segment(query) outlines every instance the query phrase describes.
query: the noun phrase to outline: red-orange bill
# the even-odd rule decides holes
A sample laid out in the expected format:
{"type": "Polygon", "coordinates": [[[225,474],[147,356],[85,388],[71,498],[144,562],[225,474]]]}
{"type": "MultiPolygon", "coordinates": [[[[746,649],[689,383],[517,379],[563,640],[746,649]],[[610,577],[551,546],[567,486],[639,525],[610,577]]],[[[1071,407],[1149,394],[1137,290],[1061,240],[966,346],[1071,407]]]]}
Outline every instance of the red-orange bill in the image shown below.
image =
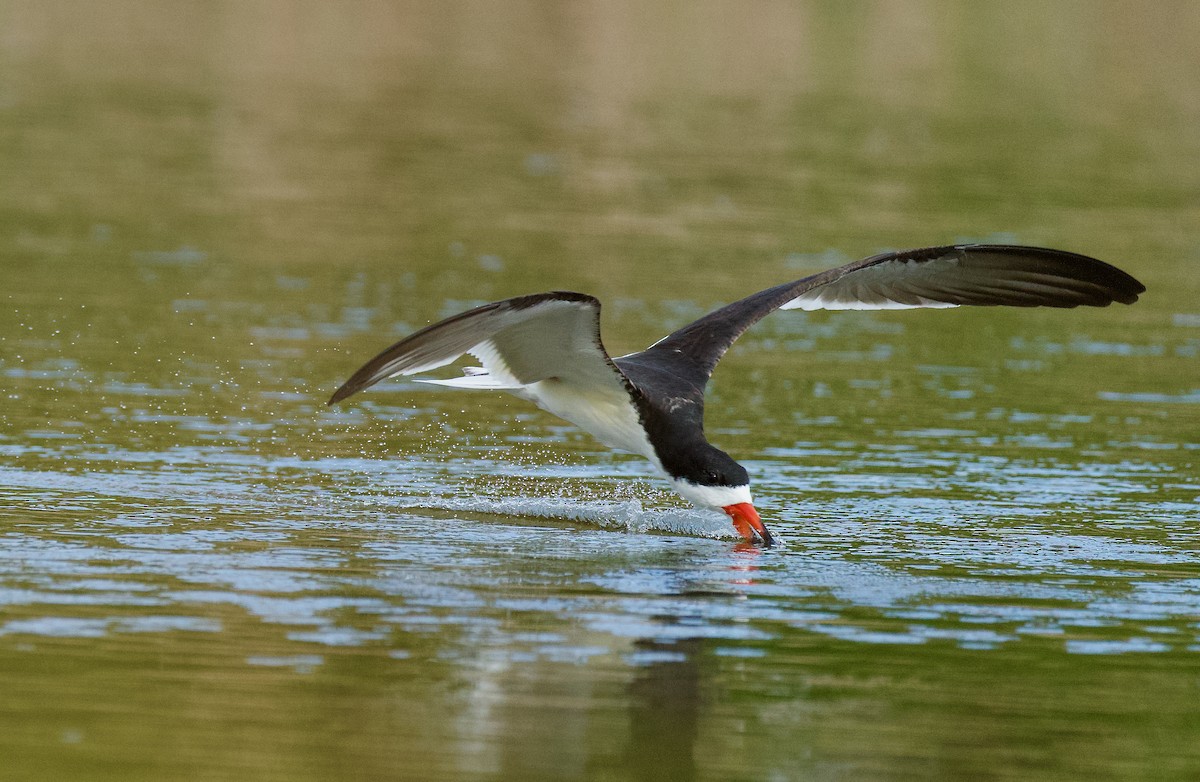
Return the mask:
{"type": "Polygon", "coordinates": [[[751,503],[739,503],[723,507],[723,511],[730,517],[736,530],[748,541],[753,541],[757,538],[765,545],[769,546],[774,544],[773,537],[761,520],[757,511],[751,503]]]}

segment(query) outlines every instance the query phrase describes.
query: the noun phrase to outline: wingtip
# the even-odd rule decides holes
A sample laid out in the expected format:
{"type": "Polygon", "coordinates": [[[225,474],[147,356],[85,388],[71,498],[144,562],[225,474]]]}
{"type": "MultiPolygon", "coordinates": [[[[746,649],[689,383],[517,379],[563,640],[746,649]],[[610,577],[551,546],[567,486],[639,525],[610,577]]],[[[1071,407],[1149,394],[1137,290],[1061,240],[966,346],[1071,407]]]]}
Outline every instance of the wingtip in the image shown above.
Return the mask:
{"type": "Polygon", "coordinates": [[[1138,280],[1130,275],[1114,267],[1110,267],[1115,271],[1120,273],[1119,285],[1112,294],[1113,301],[1127,305],[1131,305],[1137,302],[1142,294],[1146,292],[1146,286],[1138,280]]]}
{"type": "Polygon", "coordinates": [[[1138,301],[1141,295],[1145,293],[1147,289],[1145,285],[1139,280],[1130,276],[1129,278],[1132,284],[1130,291],[1128,295],[1128,300],[1122,300],[1122,303],[1128,304],[1132,304],[1138,301]]]}
{"type": "Polygon", "coordinates": [[[347,387],[349,386],[345,384],[336,391],[333,394],[326,403],[327,406],[331,406],[351,395],[357,389],[351,389],[347,387]]]}

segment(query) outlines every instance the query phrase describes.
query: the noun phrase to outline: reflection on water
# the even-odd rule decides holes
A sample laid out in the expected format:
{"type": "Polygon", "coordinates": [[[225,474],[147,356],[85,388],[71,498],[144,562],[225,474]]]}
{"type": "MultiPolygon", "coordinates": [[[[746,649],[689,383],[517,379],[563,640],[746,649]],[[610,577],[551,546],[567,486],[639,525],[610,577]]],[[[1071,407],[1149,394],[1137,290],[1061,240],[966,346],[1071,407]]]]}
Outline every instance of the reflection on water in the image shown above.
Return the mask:
{"type": "Polygon", "coordinates": [[[1194,778],[1200,606],[1196,274],[1200,61],[1188,57],[1200,18],[1173,5],[946,9],[918,3],[736,7],[707,1],[684,19],[665,6],[378,6],[342,13],[280,4],[159,11],[121,2],[73,11],[69,26],[50,5],[0,7],[0,297],[0,748],[12,778],[364,778],[979,778],[1194,778]],[[604,338],[615,355],[640,348],[720,302],[881,249],[968,239],[1059,245],[1117,262],[1150,288],[1136,307],[1083,312],[779,313],[745,336],[717,371],[709,404],[709,436],[750,468],[757,500],[782,544],[767,551],[739,544],[723,515],[684,508],[643,460],[606,452],[579,432],[511,398],[451,393],[397,380],[338,410],[323,403],[358,360],[428,322],[490,299],[545,289],[584,289],[605,301],[604,338]]]}

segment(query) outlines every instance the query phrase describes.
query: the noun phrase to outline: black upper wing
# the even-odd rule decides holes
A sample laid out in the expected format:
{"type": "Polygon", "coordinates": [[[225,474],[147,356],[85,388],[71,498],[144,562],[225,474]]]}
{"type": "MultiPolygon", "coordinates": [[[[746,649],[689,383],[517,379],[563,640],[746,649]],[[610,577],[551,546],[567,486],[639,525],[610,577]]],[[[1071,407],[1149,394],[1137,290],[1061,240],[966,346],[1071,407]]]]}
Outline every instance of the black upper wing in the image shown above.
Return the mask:
{"type": "Polygon", "coordinates": [[[1106,306],[1115,301],[1131,305],[1145,289],[1141,283],[1116,267],[1090,257],[1058,250],[1022,246],[981,244],[944,246],[881,254],[764,290],[719,309],[678,330],[641,352],[616,361],[637,386],[648,382],[701,392],[723,354],[742,333],[775,309],[881,309],[954,307],[962,305],[1048,307],[1106,306]]]}

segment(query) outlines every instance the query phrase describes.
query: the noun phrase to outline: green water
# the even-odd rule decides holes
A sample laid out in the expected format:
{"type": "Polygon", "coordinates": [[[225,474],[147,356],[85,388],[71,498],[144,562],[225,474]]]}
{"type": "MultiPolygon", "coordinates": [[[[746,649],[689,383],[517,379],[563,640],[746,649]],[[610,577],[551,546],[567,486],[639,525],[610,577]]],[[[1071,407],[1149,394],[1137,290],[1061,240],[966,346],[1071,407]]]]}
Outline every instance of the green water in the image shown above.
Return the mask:
{"type": "Polygon", "coordinates": [[[1188,3],[1012,3],[704,4],[683,7],[593,4],[223,5],[0,4],[0,779],[1194,779],[1200,776],[1200,563],[1200,14],[1188,3]],[[1007,241],[1065,248],[1116,263],[1148,285],[1136,306],[1082,311],[955,310],[878,313],[777,313],[744,337],[722,363],[710,392],[709,437],[750,469],[758,506],[783,545],[767,551],[740,548],[725,519],[685,508],[641,459],[607,452],[583,434],[513,398],[390,382],[332,410],[323,401],[366,358],[409,331],[481,301],[550,289],[586,290],[604,301],[604,339],[615,355],[641,348],[720,302],[876,251],[963,240],[1007,241]]]}

